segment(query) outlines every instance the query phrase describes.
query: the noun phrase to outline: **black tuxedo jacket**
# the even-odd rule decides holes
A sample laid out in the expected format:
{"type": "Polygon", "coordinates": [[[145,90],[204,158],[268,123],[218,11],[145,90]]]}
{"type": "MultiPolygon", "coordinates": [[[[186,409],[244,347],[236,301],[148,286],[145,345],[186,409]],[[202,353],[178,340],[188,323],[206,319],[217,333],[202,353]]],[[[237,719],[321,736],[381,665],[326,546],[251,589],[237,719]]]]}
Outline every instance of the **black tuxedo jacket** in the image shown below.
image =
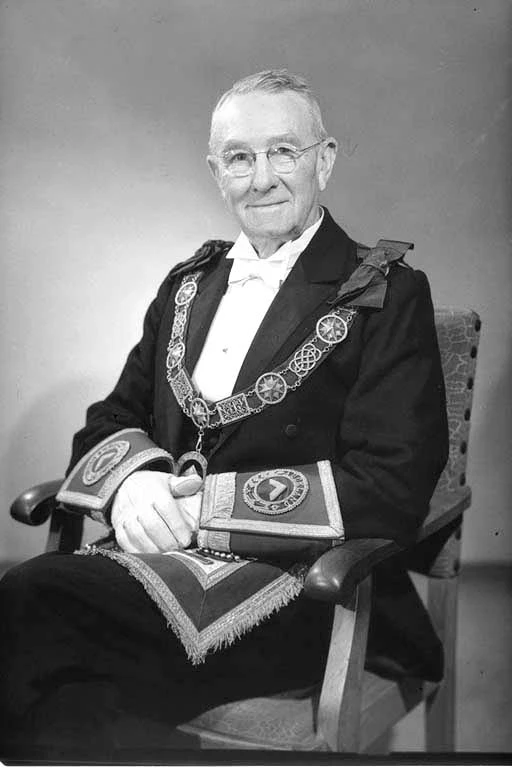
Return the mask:
{"type": "MultiPolygon", "coordinates": [[[[347,537],[386,537],[403,544],[413,541],[417,528],[427,514],[430,497],[447,458],[448,438],[444,388],[429,285],[424,274],[401,264],[391,267],[383,309],[361,309],[347,337],[304,383],[281,402],[241,422],[205,434],[205,448],[210,472],[241,471],[299,465],[326,459],[331,461],[347,537]]],[[[177,404],[166,378],[166,357],[174,313],[174,297],[182,279],[171,270],[146,314],[142,338],[129,355],[116,387],[105,399],[89,407],[86,425],[74,438],[71,467],[99,441],[122,428],[137,427],[146,431],[153,440],[176,458],[194,447],[198,432],[177,404]]],[[[329,311],[329,301],[358,265],[356,245],[325,211],[323,223],[290,273],[270,307],[252,343],[236,381],[235,392],[253,383],[258,376],[284,361],[314,328],[318,319],[329,311]]],[[[413,644],[436,660],[426,676],[436,677],[439,673],[439,647],[410,584],[388,570],[388,575],[378,580],[384,622],[372,630],[371,639],[394,633],[391,643],[410,634],[413,644]]],[[[206,264],[190,317],[185,366],[192,373],[227,282],[231,263],[222,255],[206,264]]]]}
{"type": "MultiPolygon", "coordinates": [[[[298,389],[290,393],[283,401],[246,420],[206,434],[206,450],[210,472],[239,471],[297,465],[328,458],[333,467],[347,537],[388,537],[402,544],[410,541],[427,513],[429,500],[447,458],[448,443],[444,388],[428,280],[422,272],[400,265],[391,268],[384,308],[360,310],[347,338],[298,389]]],[[[142,339],[131,352],[114,390],[102,401],[89,407],[86,426],[75,437],[70,468],[90,449],[107,435],[126,427],[143,428],[157,444],[177,457],[194,446],[198,431],[182,413],[166,379],[166,358],[174,311],[174,296],[182,278],[170,272],[146,314],[142,339]]],[[[356,244],[338,227],[326,210],[323,223],[289,275],[269,309],[245,358],[234,392],[252,384],[260,374],[283,362],[314,328],[317,319],[330,310],[328,302],[357,266],[356,244]]],[[[205,266],[190,318],[185,365],[191,373],[195,367],[210,325],[227,284],[231,262],[221,256],[205,266]]]]}

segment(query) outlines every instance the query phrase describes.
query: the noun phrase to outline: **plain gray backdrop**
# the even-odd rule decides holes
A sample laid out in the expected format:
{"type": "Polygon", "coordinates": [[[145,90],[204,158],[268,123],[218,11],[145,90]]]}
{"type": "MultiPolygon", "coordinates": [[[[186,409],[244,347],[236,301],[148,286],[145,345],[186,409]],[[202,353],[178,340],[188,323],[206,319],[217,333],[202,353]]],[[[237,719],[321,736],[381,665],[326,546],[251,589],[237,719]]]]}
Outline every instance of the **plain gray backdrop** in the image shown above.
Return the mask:
{"type": "Polygon", "coordinates": [[[510,512],[512,477],[510,438],[511,306],[510,142],[511,108],[509,35],[512,6],[508,0],[378,0],[6,0],[0,4],[1,182],[0,232],[2,268],[1,311],[1,477],[0,558],[14,560],[39,553],[45,535],[10,522],[6,512],[11,499],[26,486],[63,474],[69,456],[71,435],[82,425],[86,406],[111,390],[128,350],[137,341],[145,309],[171,265],[189,256],[206,238],[230,238],[237,234],[204,163],[210,114],[219,94],[240,77],[265,68],[285,66],[309,78],[322,104],[327,129],[340,140],[342,149],[324,202],[351,236],[373,246],[379,237],[413,241],[417,247],[408,260],[429,274],[435,303],[475,308],[483,320],[467,477],[474,490],[474,505],[466,520],[463,555],[466,561],[508,561],[512,551],[510,512]]]}

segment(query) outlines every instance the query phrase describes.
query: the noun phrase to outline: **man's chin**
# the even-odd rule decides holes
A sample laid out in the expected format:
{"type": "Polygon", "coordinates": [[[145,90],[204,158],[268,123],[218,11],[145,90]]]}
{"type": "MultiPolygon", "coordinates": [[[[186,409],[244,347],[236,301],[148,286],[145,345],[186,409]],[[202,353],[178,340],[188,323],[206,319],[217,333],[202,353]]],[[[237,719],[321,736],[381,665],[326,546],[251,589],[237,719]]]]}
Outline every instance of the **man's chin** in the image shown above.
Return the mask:
{"type": "Polygon", "coordinates": [[[247,209],[245,212],[245,227],[246,233],[256,237],[286,238],[294,228],[292,223],[284,210],[284,205],[279,205],[247,209]]]}

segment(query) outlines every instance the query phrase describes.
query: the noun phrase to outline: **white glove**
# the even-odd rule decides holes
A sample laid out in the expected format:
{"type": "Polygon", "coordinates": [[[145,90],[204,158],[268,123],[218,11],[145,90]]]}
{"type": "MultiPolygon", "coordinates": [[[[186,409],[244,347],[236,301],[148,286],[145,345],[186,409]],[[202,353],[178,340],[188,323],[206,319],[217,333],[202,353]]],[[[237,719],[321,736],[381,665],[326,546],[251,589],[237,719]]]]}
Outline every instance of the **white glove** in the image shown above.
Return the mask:
{"type": "Polygon", "coordinates": [[[202,495],[198,490],[201,486],[201,479],[196,473],[180,477],[167,473],[154,471],[140,470],[133,473],[123,481],[116,494],[113,505],[111,519],[118,544],[125,552],[156,553],[185,548],[190,546],[199,524],[202,495]]]}

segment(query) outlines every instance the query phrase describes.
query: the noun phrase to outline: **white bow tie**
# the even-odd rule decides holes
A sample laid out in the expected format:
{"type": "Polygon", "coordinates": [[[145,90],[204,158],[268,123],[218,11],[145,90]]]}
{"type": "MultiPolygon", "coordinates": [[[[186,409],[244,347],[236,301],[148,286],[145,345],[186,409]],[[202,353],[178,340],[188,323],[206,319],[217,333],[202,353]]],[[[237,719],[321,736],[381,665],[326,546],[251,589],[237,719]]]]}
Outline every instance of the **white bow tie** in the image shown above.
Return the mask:
{"type": "Polygon", "coordinates": [[[288,259],[270,261],[265,259],[245,259],[240,258],[234,259],[229,278],[229,285],[243,283],[251,279],[260,279],[268,286],[277,290],[287,275],[288,269],[288,259]]]}

